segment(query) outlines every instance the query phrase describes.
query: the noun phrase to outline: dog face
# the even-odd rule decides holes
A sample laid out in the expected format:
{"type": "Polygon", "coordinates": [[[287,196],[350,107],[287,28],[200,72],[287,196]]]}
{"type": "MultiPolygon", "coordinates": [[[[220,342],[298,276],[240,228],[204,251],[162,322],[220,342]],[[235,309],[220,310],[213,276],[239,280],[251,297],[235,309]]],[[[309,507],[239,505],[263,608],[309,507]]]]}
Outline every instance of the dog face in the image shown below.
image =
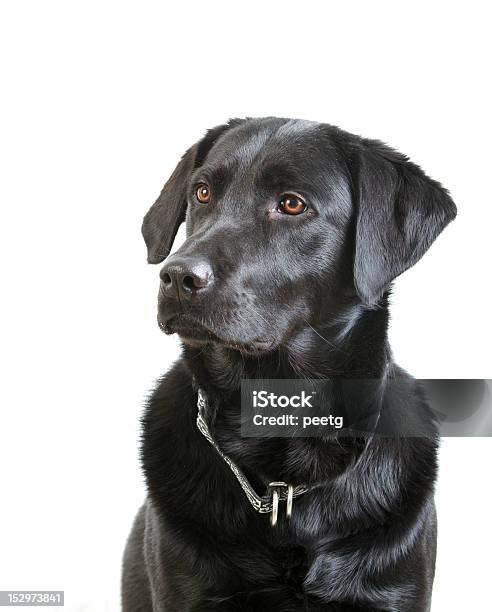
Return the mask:
{"type": "Polygon", "coordinates": [[[158,318],[161,328],[168,333],[178,332],[185,342],[196,344],[213,342],[249,353],[268,352],[282,346],[306,328],[321,328],[351,307],[375,307],[393,279],[420,258],[435,238],[457,212],[445,190],[404,157],[378,142],[361,139],[330,126],[306,121],[269,118],[265,119],[234,120],[212,130],[185,154],[157,200],[144,219],[143,232],[149,251],[149,263],[159,263],[169,254],[179,224],[186,219],[187,239],[180,249],[167,259],[161,271],[158,318]]]}

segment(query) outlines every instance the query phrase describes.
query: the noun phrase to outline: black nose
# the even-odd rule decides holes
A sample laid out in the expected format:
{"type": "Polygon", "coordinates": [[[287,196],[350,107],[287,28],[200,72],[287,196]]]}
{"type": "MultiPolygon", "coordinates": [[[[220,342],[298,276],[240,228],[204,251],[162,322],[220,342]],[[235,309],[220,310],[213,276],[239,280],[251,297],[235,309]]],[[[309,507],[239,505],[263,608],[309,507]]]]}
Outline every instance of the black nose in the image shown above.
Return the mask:
{"type": "Polygon", "coordinates": [[[206,260],[177,257],[172,256],[168,260],[160,272],[162,290],[169,294],[173,293],[185,297],[191,297],[198,292],[204,291],[211,285],[213,278],[213,272],[211,266],[206,260]]]}

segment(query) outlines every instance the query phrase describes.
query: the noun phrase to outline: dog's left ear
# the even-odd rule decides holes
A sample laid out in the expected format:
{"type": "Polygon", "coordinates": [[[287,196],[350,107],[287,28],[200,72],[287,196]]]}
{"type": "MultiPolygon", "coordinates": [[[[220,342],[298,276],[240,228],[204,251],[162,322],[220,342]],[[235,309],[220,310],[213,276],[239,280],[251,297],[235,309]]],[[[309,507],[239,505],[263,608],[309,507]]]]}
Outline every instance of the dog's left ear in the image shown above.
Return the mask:
{"type": "Polygon", "coordinates": [[[144,217],[142,228],[142,232],[148,251],[147,262],[153,264],[160,263],[168,256],[180,225],[185,220],[187,204],[187,191],[189,178],[194,170],[202,165],[210,150],[223,133],[243,122],[239,119],[232,119],[226,124],[218,126],[208,131],[204,137],[190,148],[181,159],[171,176],[165,184],[158,198],[144,217]]]}
{"type": "Polygon", "coordinates": [[[404,156],[377,141],[362,140],[358,166],[357,216],[355,241],[354,272],[355,287],[362,300],[369,305],[376,305],[393,279],[415,264],[420,259],[443,229],[456,215],[456,207],[446,190],[437,182],[426,176],[423,171],[404,156]]]}

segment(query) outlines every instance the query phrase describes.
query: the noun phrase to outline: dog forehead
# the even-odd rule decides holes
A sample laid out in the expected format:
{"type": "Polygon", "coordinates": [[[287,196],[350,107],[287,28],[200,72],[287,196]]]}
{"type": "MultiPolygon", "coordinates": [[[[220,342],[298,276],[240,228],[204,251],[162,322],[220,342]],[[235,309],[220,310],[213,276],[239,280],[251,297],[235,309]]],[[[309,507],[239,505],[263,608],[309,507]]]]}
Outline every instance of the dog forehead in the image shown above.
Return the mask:
{"type": "Polygon", "coordinates": [[[256,175],[260,180],[263,175],[287,176],[294,179],[296,175],[313,178],[331,167],[338,166],[334,143],[332,143],[328,131],[322,128],[329,127],[316,122],[294,119],[256,119],[247,121],[224,134],[212,148],[204,163],[212,170],[227,171],[237,178],[256,175]]]}

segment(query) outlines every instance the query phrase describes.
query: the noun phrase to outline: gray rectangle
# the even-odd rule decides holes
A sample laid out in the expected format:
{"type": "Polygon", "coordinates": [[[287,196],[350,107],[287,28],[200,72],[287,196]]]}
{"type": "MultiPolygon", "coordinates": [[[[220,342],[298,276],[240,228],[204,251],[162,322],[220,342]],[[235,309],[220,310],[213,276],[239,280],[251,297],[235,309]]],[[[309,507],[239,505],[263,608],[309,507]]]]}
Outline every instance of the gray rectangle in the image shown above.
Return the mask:
{"type": "Polygon", "coordinates": [[[0,591],[0,606],[7,607],[38,606],[49,606],[53,607],[60,606],[64,606],[64,591],[0,591]]]}
{"type": "Polygon", "coordinates": [[[433,437],[437,435],[448,437],[492,436],[492,379],[417,379],[404,375],[392,375],[379,378],[353,379],[341,377],[322,379],[242,379],[241,384],[241,436],[246,437],[288,437],[379,436],[386,437],[433,437]]]}

